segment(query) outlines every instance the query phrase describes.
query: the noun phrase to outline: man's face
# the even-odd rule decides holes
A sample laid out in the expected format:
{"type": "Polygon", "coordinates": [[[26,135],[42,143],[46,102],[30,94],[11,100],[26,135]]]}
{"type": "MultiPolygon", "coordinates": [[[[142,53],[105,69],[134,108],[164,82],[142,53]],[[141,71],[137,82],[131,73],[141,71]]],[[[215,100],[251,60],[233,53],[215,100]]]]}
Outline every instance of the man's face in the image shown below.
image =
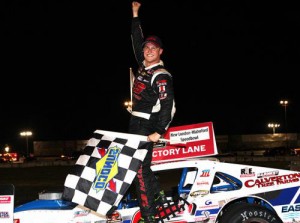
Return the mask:
{"type": "Polygon", "coordinates": [[[158,46],[150,42],[151,43],[146,43],[143,49],[145,62],[146,62],[146,66],[150,66],[151,65],[159,62],[160,60],[160,55],[162,54],[163,50],[158,46]]]}

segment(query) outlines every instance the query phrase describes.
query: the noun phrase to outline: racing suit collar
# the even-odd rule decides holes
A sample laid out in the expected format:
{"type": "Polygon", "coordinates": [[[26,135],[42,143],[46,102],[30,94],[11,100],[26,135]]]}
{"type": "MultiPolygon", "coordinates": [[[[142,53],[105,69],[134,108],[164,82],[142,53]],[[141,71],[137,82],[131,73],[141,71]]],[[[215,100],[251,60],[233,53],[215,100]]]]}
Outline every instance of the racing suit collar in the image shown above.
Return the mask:
{"type": "Polygon", "coordinates": [[[160,62],[147,67],[145,67],[145,63],[143,60],[143,64],[145,68],[145,70],[148,70],[159,65],[165,66],[164,65],[164,64],[162,60],[160,60],[160,62]]]}

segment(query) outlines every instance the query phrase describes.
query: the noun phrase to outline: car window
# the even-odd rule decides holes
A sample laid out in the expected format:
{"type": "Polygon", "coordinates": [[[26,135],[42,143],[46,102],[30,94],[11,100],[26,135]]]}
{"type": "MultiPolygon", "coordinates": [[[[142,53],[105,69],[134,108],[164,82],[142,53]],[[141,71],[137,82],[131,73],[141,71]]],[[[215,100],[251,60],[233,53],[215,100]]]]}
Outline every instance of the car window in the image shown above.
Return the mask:
{"type": "Polygon", "coordinates": [[[223,172],[216,172],[210,192],[213,193],[228,191],[237,190],[241,189],[243,184],[242,183],[241,181],[233,176],[230,175],[223,172]]]}

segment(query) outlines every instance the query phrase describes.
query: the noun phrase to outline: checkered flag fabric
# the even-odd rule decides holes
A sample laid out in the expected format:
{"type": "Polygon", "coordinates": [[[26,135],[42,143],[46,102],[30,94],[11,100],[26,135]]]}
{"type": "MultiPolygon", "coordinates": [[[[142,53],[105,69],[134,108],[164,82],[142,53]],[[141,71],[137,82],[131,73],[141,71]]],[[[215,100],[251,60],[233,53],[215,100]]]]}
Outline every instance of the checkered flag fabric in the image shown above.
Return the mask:
{"type": "Polygon", "coordinates": [[[147,152],[147,147],[149,144],[146,137],[138,135],[96,130],[93,137],[88,142],[83,151],[83,155],[80,156],[76,162],[72,172],[67,175],[64,185],[64,190],[62,195],[62,199],[81,205],[105,216],[109,211],[117,208],[119,203],[134,179],[137,171],[147,152]]]}

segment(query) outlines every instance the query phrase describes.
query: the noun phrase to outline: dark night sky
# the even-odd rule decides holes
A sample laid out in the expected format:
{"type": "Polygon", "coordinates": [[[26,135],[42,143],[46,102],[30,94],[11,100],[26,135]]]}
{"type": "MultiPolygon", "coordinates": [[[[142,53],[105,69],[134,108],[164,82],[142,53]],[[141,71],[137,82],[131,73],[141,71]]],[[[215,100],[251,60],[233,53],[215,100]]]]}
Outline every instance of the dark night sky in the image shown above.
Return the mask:
{"type": "MultiPolygon", "coordinates": [[[[14,0],[5,2],[4,45],[2,68],[0,127],[0,146],[20,142],[19,132],[28,128],[34,132],[33,140],[87,139],[97,129],[126,132],[129,116],[122,103],[129,98],[129,67],[136,69],[136,64],[133,56],[130,37],[131,1],[100,1],[96,2],[74,1],[26,1],[14,0]]],[[[177,112],[174,119],[173,126],[213,121],[216,134],[248,134],[271,133],[267,126],[268,122],[279,122],[284,127],[284,109],[279,103],[279,99],[287,99],[291,102],[287,108],[288,131],[300,133],[299,69],[299,8],[290,2],[232,1],[196,1],[148,0],[142,2],[140,13],[145,35],[156,34],[162,38],[165,46],[163,58],[166,66],[173,75],[176,94],[177,112]]],[[[277,131],[285,131],[283,127],[277,131]]]]}

